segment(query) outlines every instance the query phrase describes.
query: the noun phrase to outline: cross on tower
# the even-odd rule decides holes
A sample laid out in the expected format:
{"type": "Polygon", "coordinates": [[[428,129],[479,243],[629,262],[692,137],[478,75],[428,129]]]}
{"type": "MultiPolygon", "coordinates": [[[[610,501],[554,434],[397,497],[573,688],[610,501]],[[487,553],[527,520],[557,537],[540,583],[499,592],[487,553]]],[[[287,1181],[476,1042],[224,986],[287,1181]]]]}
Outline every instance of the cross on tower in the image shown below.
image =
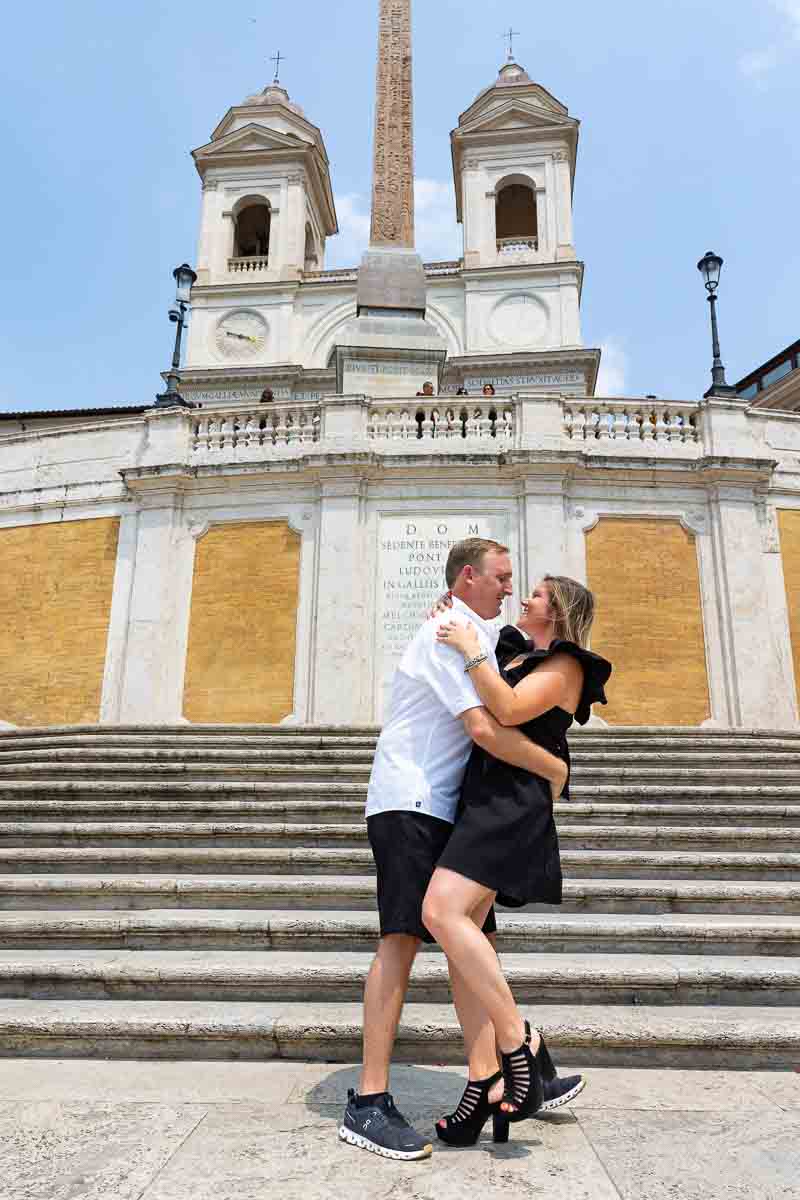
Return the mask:
{"type": "Polygon", "coordinates": [[[280,63],[286,61],[286,57],[281,55],[279,49],[275,56],[271,56],[270,61],[276,63],[273,83],[278,85],[279,81],[280,63]]]}
{"type": "Polygon", "coordinates": [[[514,57],[513,52],[513,38],[520,35],[519,31],[514,31],[512,26],[508,31],[504,32],[502,36],[503,40],[508,39],[508,60],[512,62],[514,57]]]}

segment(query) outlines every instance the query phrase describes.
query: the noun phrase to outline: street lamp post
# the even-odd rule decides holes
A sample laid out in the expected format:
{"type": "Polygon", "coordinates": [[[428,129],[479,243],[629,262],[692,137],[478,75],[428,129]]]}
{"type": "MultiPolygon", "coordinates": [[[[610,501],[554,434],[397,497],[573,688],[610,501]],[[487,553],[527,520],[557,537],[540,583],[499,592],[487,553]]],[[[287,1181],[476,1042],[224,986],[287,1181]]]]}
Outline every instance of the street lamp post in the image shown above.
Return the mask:
{"type": "Polygon", "coordinates": [[[167,391],[156,396],[155,408],[187,407],[192,409],[195,405],[181,396],[178,391],[180,376],[180,365],[182,337],[186,322],[186,316],[190,300],[191,289],[198,277],[189,265],[185,263],[174,270],[173,275],[176,282],[176,299],[169,311],[169,319],[176,324],[176,333],[172,365],[167,377],[167,391]]]}
{"type": "Polygon", "coordinates": [[[717,297],[716,293],[724,259],[710,251],[696,264],[704,278],[705,286],[708,292],[708,300],[710,304],[713,360],[712,369],[712,387],[705,393],[706,397],[712,396],[731,397],[736,395],[736,389],[726,382],[725,369],[721,359],[716,308],[717,297]]]}

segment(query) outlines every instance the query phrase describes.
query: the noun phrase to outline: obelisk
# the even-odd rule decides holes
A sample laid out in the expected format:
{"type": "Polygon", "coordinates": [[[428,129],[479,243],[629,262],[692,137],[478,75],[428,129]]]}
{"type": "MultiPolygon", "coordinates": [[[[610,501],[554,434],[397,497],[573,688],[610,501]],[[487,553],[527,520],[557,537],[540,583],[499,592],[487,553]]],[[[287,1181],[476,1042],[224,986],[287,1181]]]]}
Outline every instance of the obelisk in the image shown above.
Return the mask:
{"type": "Polygon", "coordinates": [[[374,139],[372,205],[370,246],[397,246],[414,249],[413,150],[413,106],[411,16],[410,0],[380,0],[379,32],[374,139]]]}
{"type": "Polygon", "coordinates": [[[414,247],[412,50],[411,29],[411,0],[380,0],[370,246],[361,259],[357,289],[357,316],[344,327],[328,360],[336,365],[339,394],[400,397],[415,396],[427,382],[439,383],[446,357],[446,344],[426,319],[426,279],[424,266],[414,247]]]}
{"type": "Polygon", "coordinates": [[[358,306],[360,313],[375,310],[425,314],[425,277],[422,263],[414,248],[414,197],[411,0],[379,0],[379,25],[374,134],[372,201],[370,246],[362,261],[359,277],[358,306]]]}

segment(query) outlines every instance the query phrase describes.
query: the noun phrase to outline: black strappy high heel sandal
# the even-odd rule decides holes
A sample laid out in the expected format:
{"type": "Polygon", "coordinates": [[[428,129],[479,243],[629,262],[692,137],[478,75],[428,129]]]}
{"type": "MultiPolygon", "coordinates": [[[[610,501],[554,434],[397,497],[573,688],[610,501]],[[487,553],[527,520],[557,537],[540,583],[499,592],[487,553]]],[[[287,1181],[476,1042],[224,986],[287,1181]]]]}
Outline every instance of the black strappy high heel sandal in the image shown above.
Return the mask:
{"type": "Polygon", "coordinates": [[[502,1067],[505,1089],[501,1103],[513,1105],[515,1111],[503,1113],[511,1123],[515,1123],[533,1116],[542,1106],[544,1095],[542,1079],[537,1058],[530,1050],[531,1030],[528,1020],[524,1022],[525,1036],[523,1043],[518,1049],[508,1054],[501,1054],[502,1067]]]}
{"type": "Polygon", "coordinates": [[[443,1118],[444,1128],[438,1121],[435,1127],[438,1138],[450,1146],[470,1146],[476,1143],[490,1115],[493,1121],[493,1142],[498,1143],[507,1143],[509,1135],[509,1115],[499,1110],[500,1101],[492,1103],[488,1098],[492,1086],[502,1078],[502,1071],[482,1081],[469,1081],[455,1112],[443,1118]]]}

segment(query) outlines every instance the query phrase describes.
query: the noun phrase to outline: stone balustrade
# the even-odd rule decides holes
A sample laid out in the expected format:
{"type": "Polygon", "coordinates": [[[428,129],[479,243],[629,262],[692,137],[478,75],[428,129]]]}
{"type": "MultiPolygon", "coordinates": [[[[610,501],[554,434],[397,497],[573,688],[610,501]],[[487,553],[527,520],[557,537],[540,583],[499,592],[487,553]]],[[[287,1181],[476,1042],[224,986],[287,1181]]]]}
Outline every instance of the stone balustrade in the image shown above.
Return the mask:
{"type": "Polygon", "coordinates": [[[260,406],[254,410],[241,409],[234,412],[219,411],[202,415],[191,414],[191,452],[193,456],[236,456],[236,452],[243,452],[246,457],[252,452],[306,450],[320,439],[321,413],[319,405],[287,405],[260,406]]]}
{"type": "Polygon", "coordinates": [[[324,283],[347,282],[353,282],[357,281],[358,273],[356,268],[344,268],[340,269],[304,271],[304,278],[306,282],[320,282],[324,283]]]}
{"type": "Polygon", "coordinates": [[[219,461],[257,458],[266,452],[270,457],[299,457],[318,445],[324,453],[366,449],[394,452],[401,446],[409,453],[462,453],[469,449],[498,454],[510,450],[569,450],[579,443],[583,454],[628,453],[633,457],[671,455],[693,458],[703,452],[700,403],[628,399],[572,398],[561,395],[529,396],[524,395],[478,400],[447,396],[410,398],[323,397],[320,401],[279,401],[269,405],[218,405],[188,412],[190,456],[219,461]]]}
{"type": "Polygon", "coordinates": [[[263,272],[269,270],[269,261],[267,256],[251,256],[247,257],[234,257],[228,259],[228,270],[232,273],[250,273],[263,272]]]}
{"type": "Polygon", "coordinates": [[[635,443],[659,451],[678,446],[696,446],[701,442],[700,417],[700,405],[692,402],[671,402],[649,399],[576,399],[563,400],[563,428],[566,438],[573,442],[593,444],[615,442],[635,443]]]}
{"type": "Polygon", "coordinates": [[[497,252],[502,255],[521,254],[526,254],[538,251],[538,237],[534,236],[527,238],[520,237],[497,239],[497,252]]]}
{"type": "MultiPolygon", "coordinates": [[[[340,268],[325,270],[305,270],[304,275],[305,281],[316,283],[355,282],[358,278],[358,268],[340,268]]],[[[426,276],[430,278],[443,276],[458,275],[463,266],[463,260],[450,260],[423,264],[426,276]]]]}
{"type": "Polygon", "coordinates": [[[516,446],[515,436],[517,425],[513,403],[470,404],[422,403],[418,401],[394,401],[372,402],[369,410],[367,436],[369,443],[407,443],[410,450],[419,449],[430,450],[433,442],[436,449],[458,451],[462,449],[465,442],[480,442],[489,450],[498,452],[516,446]]]}

